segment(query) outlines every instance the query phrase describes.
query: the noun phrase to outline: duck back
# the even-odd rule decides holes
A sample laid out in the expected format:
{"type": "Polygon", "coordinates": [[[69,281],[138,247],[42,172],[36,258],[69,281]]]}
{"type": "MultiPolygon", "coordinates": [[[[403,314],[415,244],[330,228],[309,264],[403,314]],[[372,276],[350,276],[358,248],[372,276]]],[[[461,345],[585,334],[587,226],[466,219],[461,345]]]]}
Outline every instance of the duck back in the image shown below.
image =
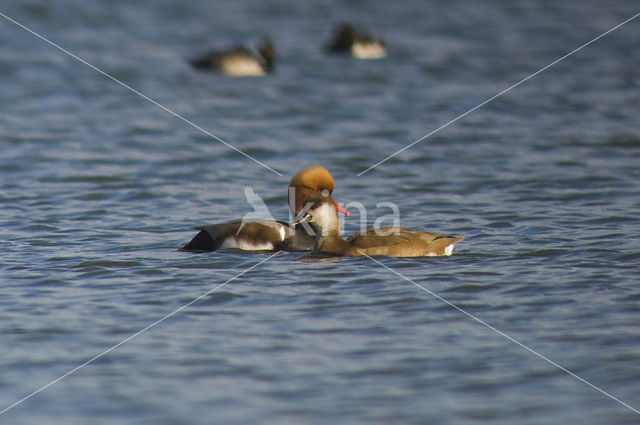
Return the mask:
{"type": "Polygon", "coordinates": [[[447,256],[452,254],[455,243],[462,241],[464,237],[443,236],[428,232],[407,229],[402,227],[386,227],[378,229],[371,229],[351,235],[346,240],[350,247],[346,254],[355,256],[362,255],[384,255],[398,257],[437,256],[447,256]]]}

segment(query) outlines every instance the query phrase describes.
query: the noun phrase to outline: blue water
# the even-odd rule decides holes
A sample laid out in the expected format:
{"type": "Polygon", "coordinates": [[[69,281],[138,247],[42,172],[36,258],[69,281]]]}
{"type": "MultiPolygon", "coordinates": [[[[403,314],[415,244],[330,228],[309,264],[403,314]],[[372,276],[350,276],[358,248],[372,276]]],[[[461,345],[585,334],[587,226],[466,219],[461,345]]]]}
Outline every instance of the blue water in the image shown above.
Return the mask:
{"type": "MultiPolygon", "coordinates": [[[[640,18],[629,23],[363,175],[357,174],[639,12],[635,1],[443,2],[384,1],[264,2],[4,0],[1,12],[274,169],[277,175],[0,16],[0,274],[0,410],[16,402],[211,290],[215,291],[0,415],[1,424],[390,424],[639,424],[640,394],[640,216],[640,18]],[[287,218],[286,186],[293,172],[311,163],[327,166],[337,181],[334,197],[343,202],[360,202],[368,208],[367,224],[390,211],[375,205],[384,201],[399,204],[402,226],[466,236],[451,258],[377,259],[412,282],[364,257],[310,263],[299,253],[269,254],[244,252],[193,254],[176,251],[195,234],[193,226],[239,218],[251,210],[242,192],[248,184],[267,201],[275,217],[287,218]],[[213,48],[256,43],[267,34],[279,50],[275,74],[264,78],[232,78],[191,70],[186,59],[213,48]],[[378,62],[326,56],[321,48],[340,19],[386,39],[390,56],[378,62]],[[604,392],[599,391],[535,354],[542,355],[604,392]],[[253,265],[254,269],[216,289],[253,265]]],[[[361,217],[356,213],[346,221],[346,233],[357,230],[361,217]]]]}

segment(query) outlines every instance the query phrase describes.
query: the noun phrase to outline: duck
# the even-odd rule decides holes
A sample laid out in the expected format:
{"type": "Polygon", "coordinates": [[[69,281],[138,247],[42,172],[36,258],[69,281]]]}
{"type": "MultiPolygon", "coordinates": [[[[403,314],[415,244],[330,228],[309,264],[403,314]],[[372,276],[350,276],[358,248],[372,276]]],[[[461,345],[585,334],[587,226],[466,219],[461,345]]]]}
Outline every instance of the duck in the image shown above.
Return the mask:
{"type": "Polygon", "coordinates": [[[386,46],[383,40],[359,32],[351,25],[347,23],[341,23],[336,28],[333,39],[326,49],[331,53],[342,53],[350,54],[354,57],[360,59],[380,59],[386,57],[386,46]]]}
{"type": "Polygon", "coordinates": [[[244,46],[237,46],[229,50],[223,51],[213,51],[194,59],[190,61],[191,65],[198,69],[218,71],[229,76],[261,76],[274,71],[275,48],[273,44],[270,40],[265,40],[258,46],[258,54],[256,54],[244,46]]]}
{"type": "MultiPolygon", "coordinates": [[[[288,221],[268,220],[254,218],[251,214],[247,214],[244,219],[229,222],[196,227],[199,232],[179,250],[194,252],[208,252],[226,249],[236,249],[256,251],[267,250],[300,251],[310,251],[315,245],[315,234],[310,226],[298,225],[291,225],[288,221]]],[[[334,179],[325,167],[318,165],[304,167],[291,178],[288,189],[288,204],[293,217],[298,217],[304,206],[303,200],[313,193],[322,196],[330,196],[333,192],[335,185],[334,179]]],[[[245,189],[246,198],[257,211],[256,203],[263,200],[253,201],[251,196],[260,197],[245,189]]],[[[349,215],[348,211],[336,203],[334,207],[343,214],[349,215]]],[[[265,204],[263,211],[269,212],[265,204]]]]}
{"type": "Polygon", "coordinates": [[[393,226],[367,230],[350,235],[346,240],[341,237],[336,207],[331,197],[324,197],[313,194],[304,199],[305,208],[301,214],[302,218],[293,223],[297,224],[307,222],[311,223],[316,229],[316,239],[312,254],[338,257],[369,256],[412,257],[435,256],[448,256],[452,255],[455,243],[464,240],[464,236],[458,237],[440,235],[433,233],[393,226]]]}

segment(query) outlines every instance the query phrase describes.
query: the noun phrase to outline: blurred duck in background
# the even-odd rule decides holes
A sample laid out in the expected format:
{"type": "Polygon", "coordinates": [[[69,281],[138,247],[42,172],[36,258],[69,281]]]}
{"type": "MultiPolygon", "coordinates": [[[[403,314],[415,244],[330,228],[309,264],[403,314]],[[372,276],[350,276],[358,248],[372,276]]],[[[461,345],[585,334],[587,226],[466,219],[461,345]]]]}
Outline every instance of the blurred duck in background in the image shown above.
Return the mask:
{"type": "Polygon", "coordinates": [[[386,47],[384,42],[379,38],[374,37],[358,32],[354,27],[347,23],[342,23],[337,26],[332,40],[326,49],[331,53],[335,53],[350,54],[359,59],[380,59],[386,57],[386,47]]]}
{"type": "Polygon", "coordinates": [[[269,40],[265,40],[259,45],[257,54],[243,46],[238,46],[232,49],[225,51],[214,51],[189,61],[197,69],[217,71],[230,76],[262,76],[273,71],[274,67],[275,51],[273,43],[269,40]]]}

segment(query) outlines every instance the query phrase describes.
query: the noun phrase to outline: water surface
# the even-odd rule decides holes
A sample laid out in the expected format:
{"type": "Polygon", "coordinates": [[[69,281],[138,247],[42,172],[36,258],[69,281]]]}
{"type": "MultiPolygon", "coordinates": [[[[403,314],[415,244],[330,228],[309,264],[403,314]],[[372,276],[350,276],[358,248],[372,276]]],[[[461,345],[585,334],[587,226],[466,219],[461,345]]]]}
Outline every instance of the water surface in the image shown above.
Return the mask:
{"type": "MultiPolygon", "coordinates": [[[[496,0],[475,5],[464,2],[255,2],[43,2],[5,1],[0,11],[278,171],[271,172],[13,24],[0,17],[0,194],[2,295],[0,299],[0,410],[6,407],[263,260],[269,254],[240,252],[193,254],[175,251],[195,234],[191,227],[240,217],[251,210],[242,193],[247,184],[264,197],[276,217],[286,218],[286,184],[296,169],[315,163],[327,166],[337,181],[336,199],[367,205],[369,225],[388,210],[375,208],[382,201],[398,203],[405,227],[467,236],[451,258],[378,259],[392,269],[636,409],[640,408],[640,331],[638,327],[640,232],[639,21],[631,22],[364,175],[358,173],[637,13],[636,2],[538,2],[528,5],[496,0]],[[275,75],[264,78],[235,79],[191,70],[186,59],[214,47],[256,43],[268,34],[280,52],[275,75]],[[327,57],[321,49],[334,23],[344,19],[387,39],[390,57],[376,62],[327,57]]],[[[0,416],[1,424],[72,424],[417,423],[459,424],[638,423],[638,414],[367,258],[348,258],[326,262],[306,262],[300,253],[281,253],[0,416]]],[[[361,217],[355,214],[346,221],[346,232],[356,231],[361,217]]]]}

